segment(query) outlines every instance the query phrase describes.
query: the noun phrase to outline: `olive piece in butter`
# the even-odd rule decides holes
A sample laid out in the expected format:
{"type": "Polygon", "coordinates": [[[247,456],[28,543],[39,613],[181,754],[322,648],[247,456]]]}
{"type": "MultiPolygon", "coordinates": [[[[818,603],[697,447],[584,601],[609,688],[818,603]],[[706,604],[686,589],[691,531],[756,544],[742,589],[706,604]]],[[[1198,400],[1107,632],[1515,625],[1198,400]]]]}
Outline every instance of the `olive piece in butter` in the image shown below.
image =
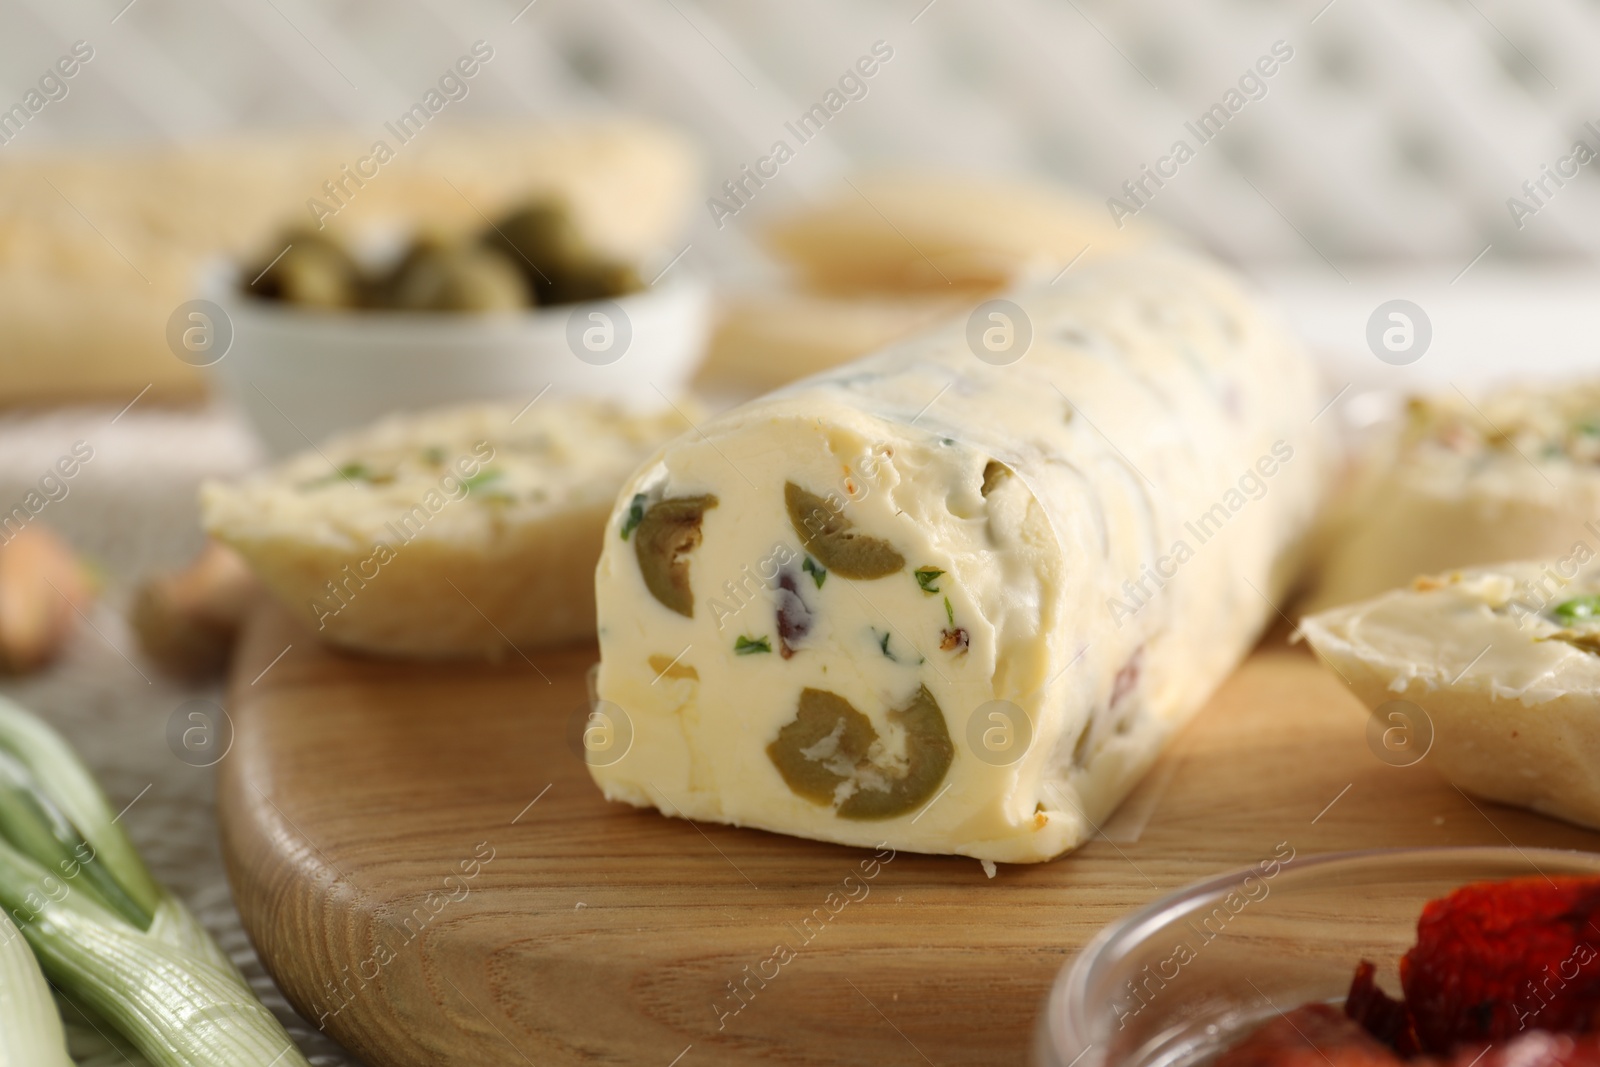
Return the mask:
{"type": "Polygon", "coordinates": [[[887,541],[857,532],[850,520],[830,507],[825,499],[802,488],[791,481],[785,484],[785,501],[791,524],[805,546],[827,570],[849,579],[877,579],[897,572],[904,567],[904,557],[887,541]]]}
{"type": "Polygon", "coordinates": [[[644,513],[634,534],[636,555],[647,590],[664,606],[686,617],[693,618],[693,599],[690,583],[688,554],[702,541],[701,525],[705,511],[718,505],[714,495],[663,499],[650,506],[644,513]]]}
{"type": "Polygon", "coordinates": [[[982,476],[981,495],[986,498],[1007,479],[1013,476],[1013,470],[1005,464],[997,460],[991,460],[986,463],[982,476]]]}
{"type": "Polygon", "coordinates": [[[872,749],[879,736],[868,718],[837,694],[809,687],[802,690],[795,718],[780,730],[777,739],[767,746],[767,753],[787,785],[797,795],[820,804],[833,803],[844,793],[835,813],[842,818],[862,820],[890,818],[911,812],[933,795],[947,773],[955,753],[941,709],[925,686],[920,686],[906,707],[889,711],[888,718],[905,730],[905,759],[903,767],[883,767],[872,761],[872,749]]]}
{"type": "Polygon", "coordinates": [[[889,711],[888,718],[904,727],[907,760],[904,774],[899,776],[877,775],[864,776],[861,787],[838,807],[838,816],[845,818],[866,820],[894,817],[911,811],[931,797],[945,776],[953,759],[954,751],[942,711],[925,685],[920,687],[906,707],[889,711]]]}
{"type": "Polygon", "coordinates": [[[781,729],[777,739],[767,746],[767,753],[788,786],[797,795],[821,804],[831,804],[840,785],[852,778],[878,735],[867,718],[842,697],[824,690],[805,688],[801,693],[796,717],[781,729]]]}

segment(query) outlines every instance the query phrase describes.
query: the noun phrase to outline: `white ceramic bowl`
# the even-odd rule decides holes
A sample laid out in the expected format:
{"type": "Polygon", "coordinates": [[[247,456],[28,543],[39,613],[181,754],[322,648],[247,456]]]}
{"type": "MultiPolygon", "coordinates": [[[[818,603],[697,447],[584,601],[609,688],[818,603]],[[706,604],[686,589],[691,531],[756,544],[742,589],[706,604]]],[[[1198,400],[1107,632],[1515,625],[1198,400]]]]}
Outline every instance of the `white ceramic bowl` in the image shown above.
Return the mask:
{"type": "Polygon", "coordinates": [[[554,306],[507,314],[460,314],[394,311],[318,311],[239,296],[232,273],[218,270],[206,288],[213,303],[198,308],[221,356],[198,352],[193,362],[210,366],[224,396],[243,410],[274,457],[298,452],[340,430],[360,426],[388,413],[477,400],[530,401],[548,387],[552,396],[573,395],[612,399],[636,410],[660,409],[684,390],[704,353],[710,318],[709,287],[699,280],[683,278],[608,301],[554,306]]]}

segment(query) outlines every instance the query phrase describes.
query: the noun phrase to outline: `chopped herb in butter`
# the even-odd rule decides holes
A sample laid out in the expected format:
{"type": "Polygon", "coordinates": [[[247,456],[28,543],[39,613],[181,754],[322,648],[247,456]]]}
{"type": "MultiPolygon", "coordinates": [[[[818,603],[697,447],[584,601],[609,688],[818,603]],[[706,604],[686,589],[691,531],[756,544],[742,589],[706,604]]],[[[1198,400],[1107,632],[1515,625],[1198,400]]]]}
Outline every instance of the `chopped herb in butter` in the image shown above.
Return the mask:
{"type": "Polygon", "coordinates": [[[1551,612],[1557,620],[1568,625],[1593,619],[1600,618],[1600,595],[1589,594],[1573,598],[1556,605],[1551,612]]]}
{"type": "Polygon", "coordinates": [[[503,473],[500,469],[488,468],[462,480],[462,483],[469,492],[492,484],[504,477],[503,473]]]}
{"type": "Polygon", "coordinates": [[[630,503],[627,515],[622,525],[620,533],[621,539],[626,540],[643,519],[646,494],[641,493],[634,495],[630,503]]]}
{"type": "Polygon", "coordinates": [[[756,638],[741,635],[735,641],[734,650],[737,655],[747,655],[772,652],[770,640],[766,635],[756,638]]]}
{"type": "MultiPolygon", "coordinates": [[[[909,662],[902,659],[892,651],[890,647],[892,633],[887,630],[880,632],[872,627],[871,631],[883,656],[892,662],[902,664],[909,662]]],[[[927,661],[920,655],[914,663],[919,665],[927,661]]]]}
{"type": "Polygon", "coordinates": [[[919,586],[923,592],[930,595],[940,593],[940,588],[933,584],[945,571],[930,566],[917,569],[914,573],[919,586]]]}
{"type": "Polygon", "coordinates": [[[811,557],[807,556],[802,565],[802,570],[811,575],[817,588],[821,588],[829,573],[814,561],[811,557]]]}
{"type": "Polygon", "coordinates": [[[372,483],[375,479],[374,473],[365,463],[354,461],[339,466],[331,474],[303,483],[302,488],[315,488],[341,481],[362,481],[372,483]]]}

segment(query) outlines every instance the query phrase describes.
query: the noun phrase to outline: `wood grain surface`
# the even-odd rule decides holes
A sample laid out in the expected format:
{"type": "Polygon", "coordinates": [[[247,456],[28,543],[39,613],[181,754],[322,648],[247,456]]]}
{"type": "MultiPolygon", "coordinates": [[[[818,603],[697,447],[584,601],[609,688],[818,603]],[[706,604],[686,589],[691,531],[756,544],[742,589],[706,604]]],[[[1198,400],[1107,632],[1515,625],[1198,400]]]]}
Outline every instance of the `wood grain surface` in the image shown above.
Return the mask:
{"type": "Polygon", "coordinates": [[[865,851],[662,816],[602,800],[568,737],[583,710],[593,648],[535,652],[501,666],[428,665],[355,659],[328,652],[269,608],[255,618],[239,654],[230,704],[235,743],[220,767],[220,805],[228,870],[243,921],[270,970],[299,1009],[375,1067],[612,1064],[700,1067],[713,1064],[1023,1064],[1047,987],[1070,955],[1110,919],[1194,880],[1269,857],[1285,841],[1300,855],[1367,847],[1475,844],[1597,848],[1600,835],[1461,795],[1428,765],[1390,766],[1369,749],[1361,706],[1304,652],[1269,640],[1216,695],[1096,841],[1051,864],[1001,867],[992,881],[975,860],[865,851]]]}

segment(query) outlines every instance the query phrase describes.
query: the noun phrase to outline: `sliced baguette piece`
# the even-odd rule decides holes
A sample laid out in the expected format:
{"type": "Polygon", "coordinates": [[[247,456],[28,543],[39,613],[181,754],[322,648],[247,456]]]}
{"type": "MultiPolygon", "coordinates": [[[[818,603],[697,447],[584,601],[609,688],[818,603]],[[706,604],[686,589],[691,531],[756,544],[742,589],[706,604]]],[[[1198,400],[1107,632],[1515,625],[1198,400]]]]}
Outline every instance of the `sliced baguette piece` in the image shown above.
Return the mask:
{"type": "Polygon", "coordinates": [[[593,639],[595,612],[593,582],[606,516],[622,481],[647,454],[689,424],[678,413],[632,414],[606,403],[549,397],[535,404],[471,406],[395,416],[291,458],[268,472],[235,484],[211,483],[202,488],[203,522],[210,534],[240,553],[275,597],[325,641],[349,649],[401,657],[502,659],[533,647],[593,639]]]}
{"type": "Polygon", "coordinates": [[[1403,423],[1360,460],[1349,491],[1342,494],[1306,614],[1359,601],[1386,590],[1405,587],[1418,576],[1509,560],[1549,559],[1569,552],[1577,541],[1600,535],[1600,382],[1596,380],[1552,386],[1518,387],[1472,398],[1454,391],[1409,400],[1403,423]]]}
{"type": "Polygon", "coordinates": [[[1461,790],[1487,799],[1528,808],[1589,827],[1600,828],[1600,616],[1600,576],[1580,570],[1595,554],[1588,548],[1553,562],[1506,563],[1419,579],[1410,587],[1303,619],[1299,630],[1324,663],[1337,672],[1373,712],[1394,701],[1408,701],[1426,714],[1412,725],[1424,735],[1417,740],[1428,761],[1461,790]]]}
{"type": "Polygon", "coordinates": [[[698,378],[701,382],[769,389],[844,364],[927,328],[942,319],[971,311],[979,299],[968,293],[906,293],[839,296],[792,290],[736,294],[725,298],[723,311],[698,378]]]}
{"type": "Polygon", "coordinates": [[[823,293],[990,291],[1014,285],[1028,272],[1048,280],[1080,257],[1093,258],[1150,242],[1160,231],[1137,222],[1118,227],[1099,203],[1048,183],[961,173],[888,170],[859,174],[831,198],[772,222],[763,233],[764,245],[780,260],[794,266],[807,288],[823,293]]]}

